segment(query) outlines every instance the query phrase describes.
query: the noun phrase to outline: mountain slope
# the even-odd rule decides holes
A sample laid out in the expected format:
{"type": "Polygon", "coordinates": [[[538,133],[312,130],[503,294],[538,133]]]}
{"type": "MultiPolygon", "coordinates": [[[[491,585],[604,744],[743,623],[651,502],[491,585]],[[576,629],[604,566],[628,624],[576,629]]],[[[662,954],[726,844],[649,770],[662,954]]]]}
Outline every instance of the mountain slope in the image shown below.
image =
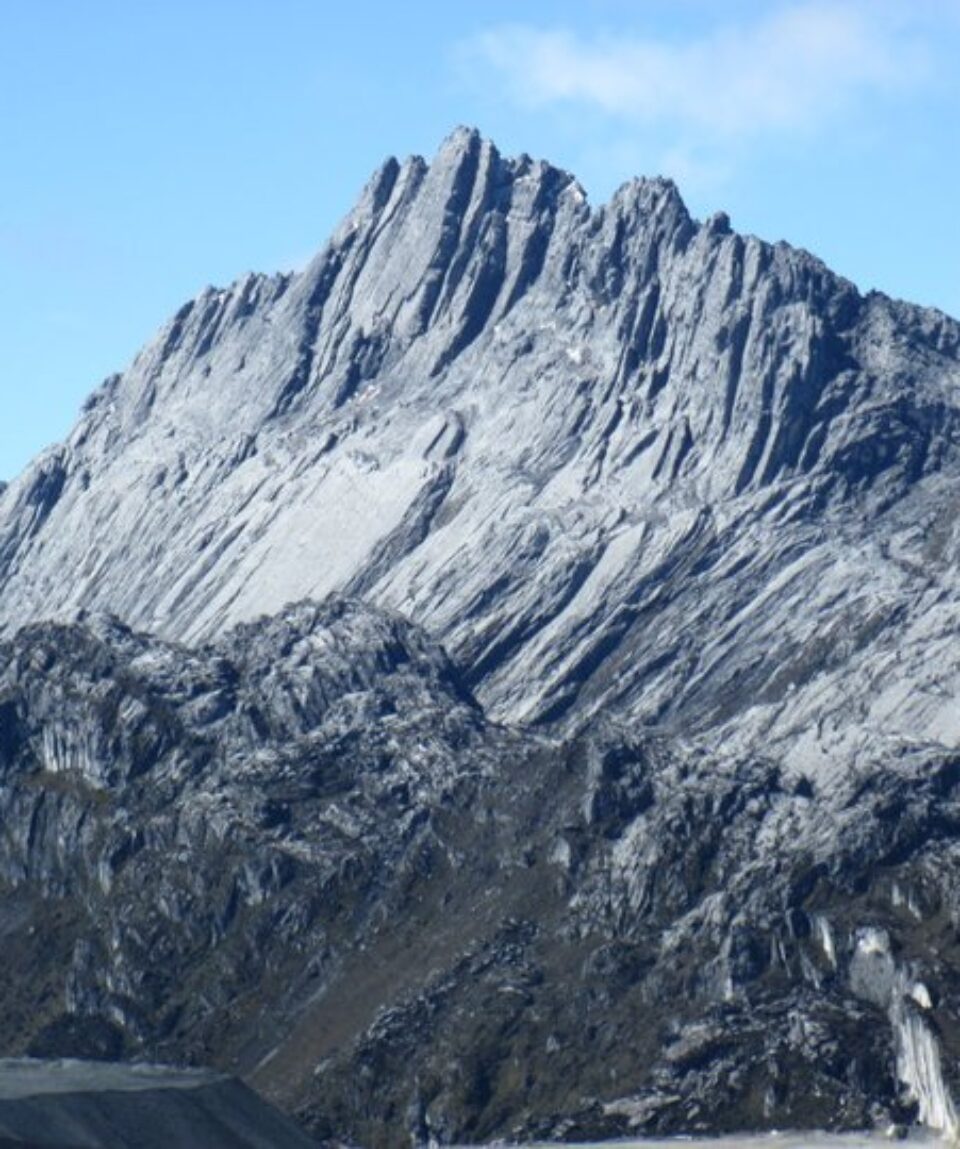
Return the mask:
{"type": "Polygon", "coordinates": [[[302,604],[195,649],[164,643],[107,619],[28,626],[0,650],[0,928],[6,960],[0,978],[0,1040],[6,1053],[198,1063],[238,1074],[330,1145],[466,1144],[496,1137],[578,1137],[795,1127],[855,1127],[912,1118],[946,1126],[960,1043],[958,947],[960,778],[957,759],[921,751],[822,792],[789,783],[775,763],[680,753],[668,740],[608,726],[564,742],[492,725],[481,715],[443,653],[411,625],[352,600],[332,599],[320,607],[302,604]]]}
{"type": "Polygon", "coordinates": [[[474,132],[456,132],[428,167],[421,159],[385,163],[326,249],[297,277],[252,277],[188,303],[129,369],[95,393],[68,443],[47,453],[0,497],[0,615],[7,626],[96,606],[169,637],[194,640],[297,599],[342,590],[405,612],[442,639],[491,713],[512,720],[577,720],[600,709],[690,732],[717,728],[755,748],[773,746],[799,769],[828,773],[864,749],[879,755],[891,740],[954,740],[959,730],[949,698],[957,682],[954,504],[960,328],[945,316],[858,292],[806,253],[733,234],[722,216],[697,225],[667,181],[627,183],[607,206],[592,210],[572,177],[529,159],[507,160],[474,132]],[[845,703],[852,682],[860,710],[845,703]]]}
{"type": "Polygon", "coordinates": [[[0,979],[0,1035],[8,1052],[185,1060],[237,1072],[331,1143],[346,1137],[367,1145],[778,1127],[856,1126],[898,1118],[953,1129],[960,1039],[958,681],[958,418],[960,327],[946,316],[857,291],[806,253],[734,234],[724,216],[696,223],[668,181],[635,180],[594,209],[571,176],[529,158],[505,159],[475,132],[457,131],[432,160],[387,161],[318,258],[297,276],[252,277],[188,303],[129,367],[93,394],[71,436],[0,492],[0,928],[10,960],[0,979]]]}

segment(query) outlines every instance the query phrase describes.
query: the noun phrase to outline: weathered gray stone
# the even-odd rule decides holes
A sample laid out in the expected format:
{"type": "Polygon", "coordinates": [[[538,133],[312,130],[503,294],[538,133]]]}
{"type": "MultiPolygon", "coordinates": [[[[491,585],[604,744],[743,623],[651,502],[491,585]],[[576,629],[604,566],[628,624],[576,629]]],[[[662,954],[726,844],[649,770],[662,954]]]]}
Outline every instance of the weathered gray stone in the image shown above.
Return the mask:
{"type": "Polygon", "coordinates": [[[955,493],[960,327],[943,315],[859,292],[807,253],[692,220],[668,180],[632,180],[605,206],[591,209],[572,176],[525,157],[509,160],[474,132],[458,130],[428,167],[420,158],[385,164],[323,252],[298,276],[250,277],[188,303],[129,367],[94,394],[69,441],[38,459],[0,498],[0,618],[7,626],[96,606],[164,636],[195,641],[299,599],[342,589],[407,613],[445,643],[492,714],[509,720],[578,719],[599,711],[706,733],[712,743],[775,750],[792,769],[823,777],[901,740],[956,744],[958,662],[955,493]]]}
{"type": "Polygon", "coordinates": [[[241,1073],[325,1138],[385,1147],[413,1141],[854,1126],[953,1111],[945,1096],[960,1055],[960,832],[957,459],[960,327],[946,316],[857,291],[806,253],[735,234],[724,218],[694,222],[669,181],[635,180],[593,209],[572,177],[461,130],[432,161],[386,162],[325,250],[298,276],[253,276],[187,304],[128,368],[92,395],[73,433],[0,493],[0,931],[9,960],[0,972],[0,1034],[11,1052],[190,1059],[241,1073]],[[943,1081],[920,1080],[939,1041],[943,1081]],[[879,956],[856,939],[887,938],[879,956]]]}

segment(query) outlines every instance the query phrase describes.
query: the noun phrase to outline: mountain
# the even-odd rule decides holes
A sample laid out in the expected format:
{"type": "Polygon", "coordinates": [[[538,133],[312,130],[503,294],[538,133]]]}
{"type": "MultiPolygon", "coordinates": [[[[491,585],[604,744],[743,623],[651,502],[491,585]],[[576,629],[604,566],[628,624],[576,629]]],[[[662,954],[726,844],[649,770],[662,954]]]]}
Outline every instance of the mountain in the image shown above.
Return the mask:
{"type": "Polygon", "coordinates": [[[853,1127],[917,1113],[928,1122],[952,1113],[943,1077],[930,1072],[938,1033],[952,1054],[960,1045],[955,1005],[960,961],[955,930],[960,761],[931,750],[849,779],[838,793],[816,794],[768,760],[727,761],[682,751],[661,736],[603,724],[567,741],[489,723],[442,650],[404,619],[336,596],[233,629],[213,643],[189,648],[134,632],[111,618],[28,625],[0,649],[0,872],[5,962],[0,981],[0,1040],[7,1051],[41,1057],[131,1058],[211,1064],[241,1075],[325,1142],[373,1146],[474,1141],[497,1135],[564,1137],[816,1125],[853,1127]]]}
{"type": "Polygon", "coordinates": [[[474,132],[454,133],[429,167],[420,159],[384,165],[326,249],[297,277],[252,277],[188,303],[127,371],[95,392],[68,442],[43,456],[7,490],[0,504],[0,616],[7,627],[81,608],[103,608],[164,637],[193,642],[297,600],[338,590],[405,612],[444,643],[491,714],[506,720],[540,721],[612,712],[689,731],[721,728],[819,772],[854,753],[869,729],[881,751],[889,738],[954,737],[953,534],[960,326],[941,315],[859,293],[805,253],[732,234],[723,217],[695,225],[671,183],[635,180],[595,211],[570,176],[529,159],[505,160],[474,132]],[[863,715],[845,705],[848,691],[862,701],[863,715]]]}
{"type": "Polygon", "coordinates": [[[378,1145],[510,1135],[567,1137],[919,1120],[943,1128],[957,1124],[950,1090],[960,1046],[957,870],[960,586],[957,530],[960,325],[942,314],[858,291],[807,253],[734,233],[725,215],[695,222],[670,181],[633,180],[595,209],[571,175],[525,157],[507,159],[474,131],[457,130],[432,160],[387,161],[321,254],[297,276],[252,276],[186,304],[128,368],[92,394],[73,432],[0,492],[0,798],[6,830],[0,856],[11,964],[0,984],[0,1030],[9,1053],[187,1059],[239,1073],[322,1137],[378,1145]]]}

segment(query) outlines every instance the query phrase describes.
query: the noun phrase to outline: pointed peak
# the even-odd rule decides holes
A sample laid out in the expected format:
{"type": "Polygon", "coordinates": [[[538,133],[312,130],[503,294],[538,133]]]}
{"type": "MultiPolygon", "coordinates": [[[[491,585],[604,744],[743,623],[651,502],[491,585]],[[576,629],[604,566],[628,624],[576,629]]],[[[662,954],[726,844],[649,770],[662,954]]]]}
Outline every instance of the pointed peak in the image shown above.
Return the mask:
{"type": "Polygon", "coordinates": [[[465,151],[472,150],[480,144],[486,142],[478,128],[461,124],[456,126],[442,141],[439,149],[440,153],[451,151],[465,151]]]}
{"type": "Polygon", "coordinates": [[[686,213],[686,206],[674,180],[663,176],[634,176],[619,187],[613,197],[614,202],[625,201],[651,206],[661,203],[668,204],[680,208],[686,213]]]}
{"type": "Polygon", "coordinates": [[[465,162],[474,162],[480,155],[485,153],[494,159],[499,159],[499,153],[493,142],[482,135],[478,129],[460,125],[444,138],[430,166],[441,168],[458,168],[465,162]]]}
{"type": "Polygon", "coordinates": [[[721,211],[717,211],[708,218],[703,225],[708,235],[720,237],[726,236],[731,234],[732,230],[731,222],[728,213],[721,211]]]}
{"type": "Polygon", "coordinates": [[[367,206],[368,210],[374,213],[379,212],[388,200],[397,180],[401,167],[396,157],[390,155],[372,175],[365,186],[361,195],[361,202],[367,206]]]}
{"type": "Polygon", "coordinates": [[[685,233],[696,226],[674,181],[666,176],[634,177],[619,187],[610,201],[610,207],[627,215],[659,221],[672,229],[678,226],[685,233]]]}

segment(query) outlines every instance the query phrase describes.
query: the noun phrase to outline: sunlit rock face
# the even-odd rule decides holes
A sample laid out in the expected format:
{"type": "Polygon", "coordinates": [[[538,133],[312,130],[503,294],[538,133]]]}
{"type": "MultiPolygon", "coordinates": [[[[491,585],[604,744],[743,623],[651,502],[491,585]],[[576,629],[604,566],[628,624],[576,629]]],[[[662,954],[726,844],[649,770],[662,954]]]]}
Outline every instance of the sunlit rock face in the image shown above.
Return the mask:
{"type": "Polygon", "coordinates": [[[167,637],[192,641],[300,599],[343,590],[406,613],[444,642],[491,713],[509,720],[574,719],[602,710],[771,749],[793,767],[822,774],[901,739],[955,742],[960,725],[952,700],[958,679],[955,502],[959,326],[940,314],[858,292],[805,252],[736,234],[721,217],[697,224],[669,181],[633,180],[602,207],[591,207],[572,176],[529,158],[507,159],[474,132],[457,131],[432,160],[387,161],[322,253],[298,276],[252,276],[188,302],[129,368],[95,391],[68,441],[45,454],[0,497],[0,616],[7,626],[95,606],[167,637]]]}
{"type": "Polygon", "coordinates": [[[372,1145],[503,1136],[594,1136],[909,1122],[954,1125],[960,1022],[957,686],[960,327],[946,316],[858,291],[805,252],[733,233],[725,217],[693,221],[671,182],[637,179],[595,208],[571,176],[537,160],[504,158],[474,131],[456,131],[432,161],[386,162],[324,250],[297,276],[252,276],[186,304],[128,369],[93,393],[71,435],[0,492],[0,858],[8,966],[0,978],[0,1028],[11,1051],[185,1058],[238,1070],[322,1135],[372,1145]]]}

